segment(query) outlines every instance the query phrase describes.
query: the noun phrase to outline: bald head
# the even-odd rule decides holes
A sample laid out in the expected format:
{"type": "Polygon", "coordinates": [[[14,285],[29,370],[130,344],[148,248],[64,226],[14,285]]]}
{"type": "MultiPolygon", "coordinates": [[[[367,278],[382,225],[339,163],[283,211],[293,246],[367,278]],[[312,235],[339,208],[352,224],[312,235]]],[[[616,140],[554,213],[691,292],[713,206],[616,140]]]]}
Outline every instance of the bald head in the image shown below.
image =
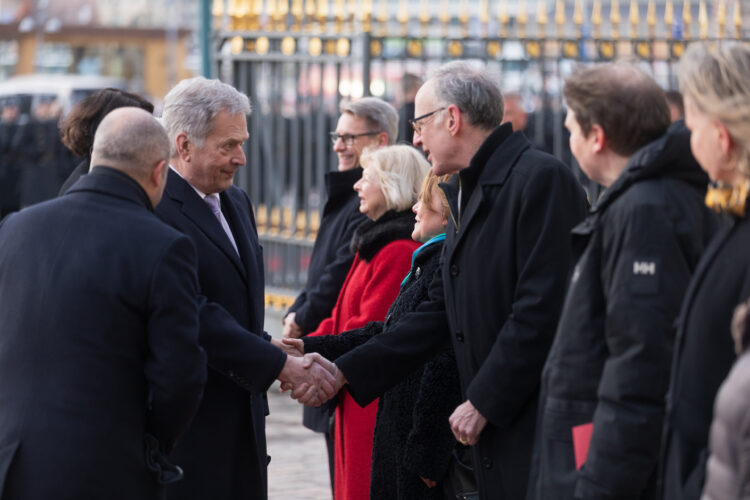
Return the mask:
{"type": "Polygon", "coordinates": [[[122,107],[114,110],[107,114],[97,129],[94,140],[91,165],[105,165],[123,171],[137,180],[141,180],[149,176],[154,167],[161,161],[167,161],[169,157],[169,142],[166,132],[159,122],[149,113],[139,108],[131,107],[122,107]]]}

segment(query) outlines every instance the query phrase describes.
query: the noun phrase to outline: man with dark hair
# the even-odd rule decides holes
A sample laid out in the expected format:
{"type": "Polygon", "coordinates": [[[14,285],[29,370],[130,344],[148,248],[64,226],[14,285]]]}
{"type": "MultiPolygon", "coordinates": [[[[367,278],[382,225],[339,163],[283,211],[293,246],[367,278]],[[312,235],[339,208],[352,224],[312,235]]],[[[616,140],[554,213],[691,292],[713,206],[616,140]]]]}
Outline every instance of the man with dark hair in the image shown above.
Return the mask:
{"type": "Polygon", "coordinates": [[[667,90],[665,93],[667,100],[670,112],[671,121],[673,122],[684,119],[685,112],[684,109],[684,103],[682,94],[676,90],[667,90]]]}
{"type": "Polygon", "coordinates": [[[566,121],[572,151],[586,176],[607,188],[584,221],[572,230],[576,261],[555,339],[543,372],[536,445],[529,497],[537,500],[566,498],[587,499],[652,498],[654,492],[674,329],[673,325],[689,280],[711,231],[711,218],[702,202],[708,179],[689,151],[690,133],[681,122],[668,129],[670,118],[664,93],[654,80],[634,65],[612,62],[582,69],[567,79],[563,93],[568,106],[566,121]]]}
{"type": "Polygon", "coordinates": [[[169,144],[162,126],[144,110],[128,107],[111,112],[101,123],[94,139],[91,174],[79,180],[66,195],[8,216],[0,225],[0,469],[0,494],[4,500],[67,498],[163,499],[164,485],[181,479],[183,472],[166,458],[193,418],[200,401],[206,377],[206,356],[198,344],[198,280],[195,248],[188,238],[155,218],[152,208],[160,202],[166,179],[169,144]]]}
{"type": "Polygon", "coordinates": [[[443,263],[429,290],[429,300],[394,324],[387,322],[383,333],[338,359],[337,385],[349,382],[349,392],[360,405],[367,404],[452,343],[458,365],[463,401],[449,418],[455,438],[470,449],[480,497],[495,500],[522,499],[527,487],[540,375],[557,323],[570,263],[569,230],[585,215],[585,195],[567,167],[545,153],[535,150],[521,132],[514,132],[509,124],[502,125],[503,99],[497,82],[489,73],[466,62],[453,62],[440,67],[418,91],[415,101],[414,144],[422,147],[436,176],[455,172],[454,181],[443,186],[452,212],[445,238],[443,263]]]}

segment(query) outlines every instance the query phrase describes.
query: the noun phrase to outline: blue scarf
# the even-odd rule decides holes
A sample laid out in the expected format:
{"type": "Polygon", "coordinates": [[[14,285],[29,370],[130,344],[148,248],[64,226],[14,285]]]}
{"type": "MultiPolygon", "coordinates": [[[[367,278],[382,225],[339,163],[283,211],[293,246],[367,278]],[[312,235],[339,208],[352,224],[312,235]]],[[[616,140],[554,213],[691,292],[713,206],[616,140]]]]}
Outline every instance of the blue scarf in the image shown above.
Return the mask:
{"type": "Polygon", "coordinates": [[[415,260],[421,251],[429,246],[442,241],[445,240],[445,233],[440,234],[430,239],[419,247],[413,252],[411,268],[409,272],[401,283],[401,287],[403,287],[410,277],[413,269],[415,260]]]}

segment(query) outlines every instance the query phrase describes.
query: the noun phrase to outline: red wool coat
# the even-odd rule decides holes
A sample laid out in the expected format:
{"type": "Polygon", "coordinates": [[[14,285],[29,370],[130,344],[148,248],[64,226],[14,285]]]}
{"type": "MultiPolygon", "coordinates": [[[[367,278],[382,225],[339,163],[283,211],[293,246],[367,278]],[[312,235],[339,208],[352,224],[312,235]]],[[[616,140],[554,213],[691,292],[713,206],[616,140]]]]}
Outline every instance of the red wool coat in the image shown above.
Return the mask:
{"type": "MultiPolygon", "coordinates": [[[[383,321],[390,306],[397,296],[402,281],[410,269],[412,253],[420,244],[411,240],[399,239],[386,244],[368,263],[357,254],[340,292],[331,316],[323,321],[309,336],[332,335],[361,327],[372,321],[383,321]]],[[[374,401],[364,408],[360,407],[344,387],[339,395],[339,402],[336,410],[335,441],[335,480],[334,491],[336,500],[361,500],[369,498],[369,491],[373,437],[378,401],[374,401]]]]}

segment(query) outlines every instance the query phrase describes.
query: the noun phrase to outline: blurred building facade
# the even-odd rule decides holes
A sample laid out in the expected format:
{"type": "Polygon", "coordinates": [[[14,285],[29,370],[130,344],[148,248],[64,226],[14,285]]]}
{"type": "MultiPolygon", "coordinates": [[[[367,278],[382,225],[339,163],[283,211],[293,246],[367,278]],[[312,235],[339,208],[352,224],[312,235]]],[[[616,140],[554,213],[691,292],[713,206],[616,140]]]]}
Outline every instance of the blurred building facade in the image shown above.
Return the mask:
{"type": "Polygon", "coordinates": [[[179,80],[199,73],[199,60],[196,51],[200,1],[194,0],[139,0],[117,1],[73,0],[0,0],[0,80],[14,75],[34,73],[69,73],[117,77],[126,81],[131,89],[159,99],[179,80]]]}

